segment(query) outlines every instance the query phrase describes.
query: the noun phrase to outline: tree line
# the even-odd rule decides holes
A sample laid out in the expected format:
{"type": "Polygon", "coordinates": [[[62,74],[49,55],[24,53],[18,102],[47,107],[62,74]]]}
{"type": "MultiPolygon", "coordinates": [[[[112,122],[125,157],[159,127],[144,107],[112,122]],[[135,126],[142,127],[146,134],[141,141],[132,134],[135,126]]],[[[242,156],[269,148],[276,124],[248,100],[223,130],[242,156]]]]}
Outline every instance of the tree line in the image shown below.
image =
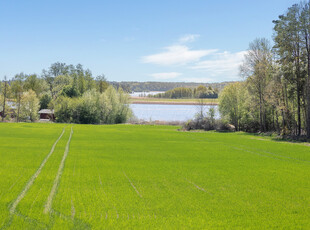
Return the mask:
{"type": "Polygon", "coordinates": [[[121,88],[116,90],[113,86],[109,85],[104,75],[100,75],[95,78],[89,69],[84,69],[81,64],[75,65],[69,65],[57,62],[51,65],[47,70],[43,70],[41,75],[33,74],[28,75],[23,73],[17,74],[9,80],[5,77],[4,81],[0,82],[0,114],[2,121],[15,119],[17,122],[22,121],[34,121],[38,119],[38,111],[41,109],[49,109],[54,110],[56,117],[56,121],[61,122],[88,123],[120,123],[125,122],[131,116],[131,112],[129,108],[129,97],[121,88]]]}
{"type": "Polygon", "coordinates": [[[272,48],[269,40],[264,38],[259,38],[250,43],[249,48],[245,56],[243,63],[240,68],[240,73],[244,77],[244,81],[231,84],[225,87],[220,96],[220,103],[219,108],[223,118],[232,123],[239,130],[254,132],[258,131],[263,132],[275,131],[282,135],[306,136],[310,139],[310,1],[292,5],[284,14],[279,16],[278,19],[273,21],[274,27],[274,33],[273,37],[274,45],[272,48]]]}
{"type": "Polygon", "coordinates": [[[203,98],[218,98],[218,90],[216,89],[214,89],[210,86],[208,87],[201,85],[196,88],[178,87],[171,90],[169,90],[163,93],[161,93],[154,95],[148,95],[149,97],[162,98],[170,98],[174,99],[183,98],[198,98],[196,99],[203,98]]]}
{"type": "Polygon", "coordinates": [[[206,87],[212,87],[213,89],[217,89],[220,93],[224,87],[232,82],[209,83],[205,83],[183,82],[151,82],[153,81],[147,82],[133,82],[125,81],[121,82],[109,81],[108,83],[112,85],[116,88],[122,88],[124,91],[129,92],[139,92],[160,91],[166,91],[174,89],[174,88],[183,87],[194,89],[201,85],[205,86],[206,87]]]}

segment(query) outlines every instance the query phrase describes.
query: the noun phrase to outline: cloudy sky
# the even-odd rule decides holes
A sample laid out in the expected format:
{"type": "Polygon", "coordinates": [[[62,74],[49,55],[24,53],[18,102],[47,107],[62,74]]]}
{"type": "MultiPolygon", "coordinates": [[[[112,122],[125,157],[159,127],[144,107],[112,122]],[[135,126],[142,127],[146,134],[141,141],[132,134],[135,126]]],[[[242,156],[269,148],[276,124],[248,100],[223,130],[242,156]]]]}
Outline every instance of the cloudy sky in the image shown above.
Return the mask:
{"type": "Polygon", "coordinates": [[[93,75],[105,74],[110,81],[176,81],[199,82],[215,82],[239,80],[238,69],[249,43],[257,37],[264,37],[272,39],[272,22],[290,6],[299,1],[287,0],[224,0],[220,1],[202,0],[128,0],[90,0],[86,1],[72,0],[39,0],[16,0],[6,1],[2,0],[0,4],[0,80],[6,75],[9,79],[19,72],[40,74],[43,68],[47,68],[53,62],[64,62],[68,64],[76,64],[80,63],[86,68],[92,69],[93,75]]]}

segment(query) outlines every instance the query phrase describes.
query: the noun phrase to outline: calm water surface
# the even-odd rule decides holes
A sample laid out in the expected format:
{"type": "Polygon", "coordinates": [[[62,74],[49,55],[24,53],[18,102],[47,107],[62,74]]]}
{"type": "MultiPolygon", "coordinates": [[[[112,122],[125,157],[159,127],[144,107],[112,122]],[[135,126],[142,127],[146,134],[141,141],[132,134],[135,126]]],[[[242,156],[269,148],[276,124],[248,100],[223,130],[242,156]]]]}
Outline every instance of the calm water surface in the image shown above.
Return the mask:
{"type": "MultiPolygon", "coordinates": [[[[157,120],[162,121],[186,121],[190,119],[194,118],[195,114],[199,112],[200,111],[200,107],[196,105],[177,105],[155,104],[131,104],[131,109],[132,109],[135,116],[139,119],[141,119],[147,121],[153,121],[157,120]]],[[[219,118],[219,113],[217,107],[218,106],[204,106],[204,111],[206,114],[211,107],[215,108],[216,112],[216,118],[219,118]]]]}

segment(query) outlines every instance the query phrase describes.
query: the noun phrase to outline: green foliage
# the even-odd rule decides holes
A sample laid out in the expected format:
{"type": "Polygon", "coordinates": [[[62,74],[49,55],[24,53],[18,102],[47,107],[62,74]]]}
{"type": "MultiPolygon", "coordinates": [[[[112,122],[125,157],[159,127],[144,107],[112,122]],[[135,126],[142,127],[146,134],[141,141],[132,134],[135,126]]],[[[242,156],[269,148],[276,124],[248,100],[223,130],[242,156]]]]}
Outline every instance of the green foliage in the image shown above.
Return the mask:
{"type": "Polygon", "coordinates": [[[213,90],[212,87],[209,86],[208,88],[202,85],[201,85],[196,88],[193,89],[184,87],[178,87],[171,90],[169,90],[164,93],[162,93],[154,95],[149,95],[149,97],[164,98],[169,98],[173,99],[182,98],[216,98],[218,97],[218,93],[217,90],[213,90]]]}
{"type": "Polygon", "coordinates": [[[37,120],[38,118],[38,113],[40,106],[39,100],[36,95],[36,93],[32,90],[30,90],[24,93],[23,94],[21,100],[20,118],[25,121],[29,120],[32,121],[32,122],[37,120]]]}
{"type": "Polygon", "coordinates": [[[76,123],[87,124],[99,124],[100,122],[100,116],[99,99],[100,95],[96,91],[92,90],[94,91],[88,91],[79,99],[75,109],[78,116],[74,117],[73,121],[76,123]]]}
{"type": "Polygon", "coordinates": [[[282,98],[277,96],[278,102],[274,111],[281,114],[282,125],[276,125],[280,127],[281,133],[288,134],[294,134],[299,136],[306,133],[309,139],[310,137],[310,48],[310,17],[309,6],[310,2],[307,1],[292,5],[283,15],[280,15],[278,19],[273,21],[275,34],[274,35],[274,40],[275,44],[274,49],[278,58],[279,70],[281,74],[276,81],[282,83],[282,98]]]}
{"type": "Polygon", "coordinates": [[[56,77],[55,78],[53,82],[53,90],[52,95],[57,98],[59,96],[63,94],[63,91],[65,87],[69,87],[72,86],[73,80],[69,75],[60,75],[56,77]]]}
{"type": "Polygon", "coordinates": [[[222,119],[227,121],[235,126],[236,130],[245,130],[247,126],[247,124],[251,123],[251,117],[254,117],[250,114],[251,112],[249,102],[250,96],[247,90],[246,83],[244,82],[238,82],[229,85],[225,87],[220,96],[219,101],[219,110],[222,116],[222,119]]]}
{"type": "Polygon", "coordinates": [[[48,109],[50,103],[52,99],[50,95],[48,94],[43,94],[45,95],[41,96],[40,101],[40,110],[43,109],[48,109]]]}
{"type": "Polygon", "coordinates": [[[64,96],[73,98],[74,97],[78,97],[80,94],[78,88],[73,85],[67,85],[63,87],[61,95],[64,96]]]}
{"type": "Polygon", "coordinates": [[[103,109],[102,110],[102,123],[109,124],[125,123],[129,118],[132,115],[131,110],[129,107],[129,99],[128,95],[124,93],[122,89],[119,89],[117,92],[114,87],[110,86],[102,95],[100,102],[103,109]]]}
{"type": "Polygon", "coordinates": [[[43,70],[43,75],[42,73],[43,78],[49,87],[49,91],[54,99],[58,98],[60,96],[74,97],[78,97],[82,96],[85,92],[90,90],[95,89],[101,93],[109,86],[103,74],[99,76],[95,80],[92,75],[91,71],[88,69],[84,69],[81,64],[75,65],[77,66],[71,65],[67,65],[64,63],[55,63],[47,70],[43,70]]]}
{"type": "Polygon", "coordinates": [[[114,87],[110,86],[105,92],[101,94],[94,89],[86,92],[81,97],[77,98],[70,98],[63,96],[59,97],[56,102],[55,109],[55,114],[57,122],[62,122],[86,124],[110,124],[125,123],[129,119],[131,115],[131,111],[129,107],[129,97],[120,88],[117,92],[114,87]]]}
{"type": "Polygon", "coordinates": [[[3,87],[4,83],[0,81],[0,112],[4,111],[3,110],[3,87]]]}
{"type": "Polygon", "coordinates": [[[97,76],[96,80],[97,84],[97,86],[96,87],[100,94],[101,93],[102,93],[108,88],[109,84],[107,82],[106,78],[104,74],[97,76]]]}
{"type": "Polygon", "coordinates": [[[48,89],[48,85],[47,84],[44,80],[40,78],[35,74],[26,76],[24,84],[24,88],[26,92],[27,91],[31,90],[35,92],[37,96],[39,96],[48,89]]]}
{"type": "Polygon", "coordinates": [[[15,76],[11,84],[11,89],[15,99],[18,100],[20,96],[21,96],[26,87],[25,88],[25,83],[24,81],[26,77],[26,76],[23,73],[19,74],[15,75],[15,76]]]}
{"type": "MultiPolygon", "coordinates": [[[[7,116],[10,112],[16,119],[16,121],[29,119],[33,121],[37,119],[37,115],[33,115],[37,104],[37,98],[41,98],[39,103],[40,109],[48,108],[57,110],[58,121],[65,122],[90,123],[101,123],[105,122],[112,123],[120,123],[124,122],[128,119],[130,112],[128,105],[121,106],[124,95],[123,91],[117,93],[115,104],[110,112],[114,117],[107,118],[102,115],[109,116],[110,106],[108,102],[108,109],[99,108],[95,109],[94,107],[99,106],[99,101],[102,100],[100,95],[106,91],[109,85],[104,75],[99,75],[95,81],[90,70],[85,68],[80,64],[75,66],[57,62],[51,65],[48,70],[43,70],[41,78],[35,74],[29,75],[22,73],[16,75],[6,86],[6,100],[14,101],[16,106],[13,108],[6,109],[5,113],[7,116]],[[32,92],[35,92],[36,96],[34,103],[30,106],[28,98],[33,98],[32,92]],[[22,95],[24,97],[23,108],[21,105],[22,95]],[[96,102],[94,105],[93,98],[96,102]]],[[[3,98],[4,96],[4,82],[0,82],[0,91],[3,98]]],[[[1,113],[3,109],[3,99],[0,103],[1,113]]],[[[128,100],[125,102],[128,104],[128,100]]]]}
{"type": "MultiPolygon", "coordinates": [[[[245,81],[240,83],[231,84],[225,87],[220,96],[219,107],[223,119],[234,125],[238,130],[253,132],[276,132],[283,135],[307,135],[306,131],[307,125],[305,121],[306,107],[307,109],[306,93],[304,89],[305,81],[306,66],[301,62],[302,56],[295,55],[302,50],[295,47],[296,41],[301,46],[298,40],[297,41],[292,38],[286,39],[282,38],[290,30],[280,30],[279,26],[297,23],[293,19],[283,22],[284,18],[287,20],[286,16],[280,18],[281,20],[276,22],[275,30],[276,34],[275,39],[276,43],[275,50],[281,59],[275,60],[277,56],[272,52],[269,41],[263,38],[257,39],[250,43],[249,48],[240,69],[245,81]]],[[[292,14],[291,10],[297,8],[295,6],[289,10],[288,14],[292,14]]],[[[295,25],[290,25],[295,28],[295,25]]]]}
{"type": "Polygon", "coordinates": [[[75,110],[76,106],[74,105],[76,104],[75,102],[79,99],[72,99],[67,97],[61,96],[59,98],[58,96],[57,102],[53,105],[55,113],[56,121],[60,122],[69,123],[73,122],[73,114],[75,110]]]}
{"type": "Polygon", "coordinates": [[[4,111],[3,110],[3,96],[0,92],[0,112],[4,111]]]}
{"type": "Polygon", "coordinates": [[[192,89],[183,87],[179,87],[174,89],[166,91],[165,93],[161,93],[156,95],[154,95],[154,97],[163,98],[174,98],[172,99],[181,98],[192,98],[193,96],[193,94],[192,89]]]}

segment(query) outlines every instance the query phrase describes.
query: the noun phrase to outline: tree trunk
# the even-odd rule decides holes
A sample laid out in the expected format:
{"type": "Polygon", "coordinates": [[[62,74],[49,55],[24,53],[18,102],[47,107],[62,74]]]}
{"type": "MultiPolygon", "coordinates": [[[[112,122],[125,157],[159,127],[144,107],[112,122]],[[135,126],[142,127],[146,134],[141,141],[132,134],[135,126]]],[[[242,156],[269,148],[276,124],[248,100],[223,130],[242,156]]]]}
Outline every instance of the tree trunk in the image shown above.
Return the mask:
{"type": "Polygon", "coordinates": [[[259,84],[259,113],[260,127],[260,131],[263,132],[264,132],[263,123],[263,118],[262,99],[261,87],[259,84]]]}
{"type": "Polygon", "coordinates": [[[4,95],[3,104],[3,108],[2,121],[3,123],[5,116],[5,112],[6,104],[7,90],[7,83],[5,78],[5,83],[4,92],[3,97],[4,95]]]}
{"type": "Polygon", "coordinates": [[[301,89],[300,80],[301,76],[300,71],[300,52],[299,43],[297,43],[297,56],[295,57],[296,63],[296,84],[297,102],[297,121],[298,123],[296,129],[297,127],[297,136],[300,136],[301,132],[301,97],[301,89]]]}
{"type": "Polygon", "coordinates": [[[280,128],[279,123],[279,119],[278,116],[279,118],[277,110],[275,110],[276,120],[276,129],[279,136],[280,132],[280,128]]]}
{"type": "Polygon", "coordinates": [[[310,138],[310,54],[308,51],[308,74],[307,78],[306,93],[306,99],[307,115],[306,121],[307,125],[307,138],[310,138]]]}
{"type": "Polygon", "coordinates": [[[301,134],[301,106],[300,99],[301,101],[300,94],[299,85],[297,82],[297,118],[298,122],[297,120],[298,124],[297,131],[297,136],[300,136],[301,134]]]}
{"type": "Polygon", "coordinates": [[[19,92],[18,99],[18,107],[17,118],[17,122],[19,122],[20,113],[20,109],[21,97],[21,96],[19,92]]]}

